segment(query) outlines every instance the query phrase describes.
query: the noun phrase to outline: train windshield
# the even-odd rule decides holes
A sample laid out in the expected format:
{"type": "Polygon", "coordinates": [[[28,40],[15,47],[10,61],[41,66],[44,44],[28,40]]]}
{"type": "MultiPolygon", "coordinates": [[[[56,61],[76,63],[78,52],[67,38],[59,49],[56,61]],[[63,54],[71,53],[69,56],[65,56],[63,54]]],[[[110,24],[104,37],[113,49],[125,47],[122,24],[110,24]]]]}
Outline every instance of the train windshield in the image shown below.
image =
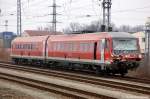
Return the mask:
{"type": "Polygon", "coordinates": [[[135,39],[114,39],[113,42],[113,50],[119,50],[132,51],[138,50],[137,44],[137,40],[135,39]]]}

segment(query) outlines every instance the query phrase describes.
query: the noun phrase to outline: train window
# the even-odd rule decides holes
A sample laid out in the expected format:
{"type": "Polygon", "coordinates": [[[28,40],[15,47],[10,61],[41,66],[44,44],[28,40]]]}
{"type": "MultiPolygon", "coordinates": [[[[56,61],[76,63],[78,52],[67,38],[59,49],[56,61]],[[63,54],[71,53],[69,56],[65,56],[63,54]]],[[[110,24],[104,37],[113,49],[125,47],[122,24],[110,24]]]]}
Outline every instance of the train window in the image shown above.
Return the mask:
{"type": "Polygon", "coordinates": [[[18,43],[18,49],[20,49],[20,45],[18,43]]]}
{"type": "Polygon", "coordinates": [[[72,47],[71,49],[71,43],[66,44],[68,45],[68,51],[71,51],[72,47]]]}
{"type": "Polygon", "coordinates": [[[63,51],[65,51],[65,44],[63,42],[62,47],[63,45],[62,50],[63,51]]]}
{"type": "Polygon", "coordinates": [[[18,49],[18,45],[15,45],[15,48],[18,49]]]}
{"type": "Polygon", "coordinates": [[[57,47],[55,42],[54,45],[54,51],[56,51],[57,47]]]}
{"type": "Polygon", "coordinates": [[[89,43],[87,43],[87,52],[89,52],[91,47],[91,44],[89,43]]]}
{"type": "Polygon", "coordinates": [[[22,45],[20,43],[20,49],[22,49],[22,45]]]}
{"type": "Polygon", "coordinates": [[[105,48],[108,49],[109,49],[109,42],[106,38],[105,43],[105,48]]]}
{"type": "Polygon", "coordinates": [[[31,49],[34,50],[36,45],[35,44],[31,44],[31,49]]]}
{"type": "Polygon", "coordinates": [[[21,49],[21,45],[19,43],[19,49],[21,49]]]}
{"type": "Polygon", "coordinates": [[[18,49],[20,49],[20,43],[18,46],[18,49]]]}
{"type": "Polygon", "coordinates": [[[87,49],[88,46],[85,42],[84,45],[84,52],[87,52],[88,48],[87,49]]]}
{"type": "Polygon", "coordinates": [[[54,43],[52,43],[49,45],[49,48],[52,52],[54,49],[54,43]]]}
{"type": "Polygon", "coordinates": [[[81,43],[80,46],[80,51],[83,51],[83,47],[81,43]]]}
{"type": "Polygon", "coordinates": [[[26,49],[26,45],[24,43],[22,47],[24,49],[26,49]]]}
{"type": "Polygon", "coordinates": [[[56,44],[57,48],[56,46],[56,51],[60,50],[59,49],[59,44],[57,42],[56,44]]]}
{"type": "Polygon", "coordinates": [[[30,44],[30,48],[32,51],[32,44],[30,44]]]}
{"type": "Polygon", "coordinates": [[[73,51],[73,43],[70,43],[70,51],[73,51]]]}
{"type": "Polygon", "coordinates": [[[24,44],[24,48],[27,49],[28,49],[28,44],[24,44]]]}
{"type": "Polygon", "coordinates": [[[19,43],[17,46],[17,49],[19,49],[19,43]]]}
{"type": "Polygon", "coordinates": [[[63,43],[63,51],[66,51],[66,43],[63,43]]]}
{"type": "Polygon", "coordinates": [[[56,43],[57,47],[57,51],[59,51],[60,48],[59,43],[56,43]]]}
{"type": "Polygon", "coordinates": [[[73,43],[72,47],[72,51],[77,51],[77,48],[75,43],[73,43]]]}
{"type": "Polygon", "coordinates": [[[30,49],[30,44],[28,44],[28,49],[30,49]]]}
{"type": "Polygon", "coordinates": [[[90,47],[89,48],[89,43],[87,43],[86,46],[86,52],[88,52],[90,47]]]}
{"type": "Polygon", "coordinates": [[[60,44],[56,43],[56,51],[60,50],[59,49],[59,45],[60,44]]]}
{"type": "Polygon", "coordinates": [[[21,45],[19,45],[19,49],[21,49],[21,45]]]}
{"type": "Polygon", "coordinates": [[[80,46],[80,51],[85,52],[89,51],[88,50],[88,44],[86,43],[81,43],[80,46]]]}
{"type": "Polygon", "coordinates": [[[61,43],[59,41],[58,46],[58,51],[61,51],[62,50],[61,46],[62,47],[61,43]]]}
{"type": "Polygon", "coordinates": [[[142,38],[142,42],[145,42],[145,38],[142,38]]]}
{"type": "Polygon", "coordinates": [[[90,47],[89,48],[89,44],[87,43],[81,43],[80,46],[81,51],[86,52],[88,52],[90,47]]]}
{"type": "Polygon", "coordinates": [[[64,43],[61,43],[61,51],[64,51],[64,43]]]}

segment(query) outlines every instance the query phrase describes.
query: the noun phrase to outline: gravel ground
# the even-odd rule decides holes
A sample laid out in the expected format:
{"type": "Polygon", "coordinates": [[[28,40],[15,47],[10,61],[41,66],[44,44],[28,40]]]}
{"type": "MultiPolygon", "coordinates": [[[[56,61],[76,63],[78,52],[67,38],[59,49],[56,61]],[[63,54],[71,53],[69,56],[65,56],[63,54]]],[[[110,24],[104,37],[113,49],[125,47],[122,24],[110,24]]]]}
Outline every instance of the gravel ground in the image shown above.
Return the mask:
{"type": "MultiPolygon", "coordinates": [[[[41,80],[42,81],[54,83],[60,85],[68,86],[69,87],[73,87],[92,92],[96,92],[104,95],[107,95],[115,97],[119,97],[119,99],[132,99],[134,97],[136,99],[148,99],[150,98],[146,96],[141,94],[136,94],[128,92],[125,92],[120,90],[116,90],[109,88],[109,89],[101,87],[102,86],[96,86],[92,85],[79,82],[75,81],[75,82],[73,81],[60,79],[53,77],[49,77],[42,75],[32,73],[22,72],[16,70],[12,70],[14,71],[8,69],[0,68],[0,72],[7,72],[9,74],[11,73],[12,74],[28,77],[35,79],[41,80]]],[[[13,87],[13,89],[15,88],[16,90],[20,90],[22,92],[28,93],[29,95],[37,97],[41,99],[62,99],[66,98],[58,95],[55,96],[54,94],[50,94],[46,92],[39,91],[36,89],[32,89],[32,92],[30,87],[30,90],[26,88],[26,89],[22,87],[24,86],[19,87],[15,87],[14,88],[14,83],[13,86],[10,86],[13,84],[10,84],[6,86],[8,86],[13,87]]]]}
{"type": "Polygon", "coordinates": [[[9,88],[7,88],[1,87],[0,90],[0,99],[35,99],[35,98],[31,96],[20,92],[15,90],[13,90],[9,88]]]}
{"type": "Polygon", "coordinates": [[[5,80],[0,79],[0,99],[72,99],[70,98],[59,95],[53,94],[55,93],[50,93],[46,91],[38,90],[40,89],[33,88],[23,85],[17,84],[19,83],[9,82],[5,80]]]}

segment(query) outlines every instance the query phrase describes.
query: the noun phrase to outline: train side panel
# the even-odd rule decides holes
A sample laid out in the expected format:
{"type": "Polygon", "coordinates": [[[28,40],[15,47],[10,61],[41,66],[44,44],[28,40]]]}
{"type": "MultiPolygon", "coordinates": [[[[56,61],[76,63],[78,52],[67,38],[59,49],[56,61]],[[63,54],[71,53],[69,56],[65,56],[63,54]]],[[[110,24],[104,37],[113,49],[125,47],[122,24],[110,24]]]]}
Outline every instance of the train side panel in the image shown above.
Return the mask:
{"type": "MultiPolygon", "coordinates": [[[[111,38],[105,34],[104,35],[102,34],[97,35],[93,34],[79,34],[81,35],[69,36],[51,36],[48,41],[47,55],[47,59],[49,60],[54,59],[58,60],[71,61],[83,63],[88,63],[102,65],[100,64],[105,64],[105,59],[110,59],[111,55],[109,54],[111,53],[110,50],[106,50],[105,52],[105,43],[106,42],[102,43],[102,38],[104,42],[107,36],[107,38],[111,38]],[[104,56],[106,55],[107,57],[104,56]]],[[[110,49],[110,44],[109,42],[108,49],[110,49]]]]}
{"type": "Polygon", "coordinates": [[[45,59],[45,49],[46,45],[45,42],[46,44],[46,38],[47,40],[48,36],[41,36],[37,37],[19,37],[12,41],[11,53],[11,57],[17,59],[41,59],[41,60],[45,59]]]}

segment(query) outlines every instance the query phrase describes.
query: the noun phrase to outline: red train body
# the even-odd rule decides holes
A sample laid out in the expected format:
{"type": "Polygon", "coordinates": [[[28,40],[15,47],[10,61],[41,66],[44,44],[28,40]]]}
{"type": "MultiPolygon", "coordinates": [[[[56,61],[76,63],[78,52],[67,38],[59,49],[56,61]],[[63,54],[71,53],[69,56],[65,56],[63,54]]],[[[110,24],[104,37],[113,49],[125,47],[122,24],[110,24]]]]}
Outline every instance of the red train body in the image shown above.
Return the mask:
{"type": "Polygon", "coordinates": [[[131,35],[132,34],[115,32],[107,33],[103,33],[80,34],[60,35],[43,36],[33,37],[19,37],[15,39],[12,43],[11,54],[12,60],[16,63],[20,62],[29,63],[34,63],[47,64],[55,66],[63,66],[63,64],[68,64],[68,67],[73,69],[76,68],[85,69],[89,69],[94,70],[99,73],[103,72],[104,73],[119,74],[117,73],[124,75],[129,70],[138,67],[141,57],[139,50],[138,40],[131,35]]]}

